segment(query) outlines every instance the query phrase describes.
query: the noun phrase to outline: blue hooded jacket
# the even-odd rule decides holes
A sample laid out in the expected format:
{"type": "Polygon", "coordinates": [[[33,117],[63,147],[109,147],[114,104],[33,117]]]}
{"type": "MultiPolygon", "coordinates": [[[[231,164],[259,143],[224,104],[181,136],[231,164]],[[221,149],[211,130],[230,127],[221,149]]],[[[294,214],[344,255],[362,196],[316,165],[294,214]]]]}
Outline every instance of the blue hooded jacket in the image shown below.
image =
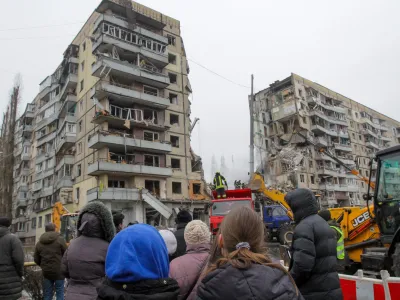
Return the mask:
{"type": "Polygon", "coordinates": [[[121,283],[130,283],[145,280],[168,278],[169,270],[169,263],[168,250],[162,237],[154,227],[144,224],[139,224],[134,226],[130,226],[118,233],[112,241],[108,249],[106,260],[106,275],[111,281],[121,283]]]}

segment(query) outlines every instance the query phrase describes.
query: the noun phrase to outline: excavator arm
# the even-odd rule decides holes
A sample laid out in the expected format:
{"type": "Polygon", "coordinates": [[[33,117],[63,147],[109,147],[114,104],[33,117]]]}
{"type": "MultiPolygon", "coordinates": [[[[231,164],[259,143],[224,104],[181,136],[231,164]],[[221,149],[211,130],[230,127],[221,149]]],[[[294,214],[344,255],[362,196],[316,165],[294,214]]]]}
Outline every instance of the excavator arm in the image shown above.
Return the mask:
{"type": "Polygon", "coordinates": [[[64,215],[69,213],[69,211],[63,206],[61,202],[56,202],[53,207],[52,220],[53,224],[55,224],[57,233],[58,232],[60,232],[61,226],[61,217],[64,215]]]}
{"type": "Polygon", "coordinates": [[[291,220],[294,220],[293,214],[288,204],[284,198],[285,198],[285,194],[275,189],[268,189],[265,185],[263,176],[259,173],[258,174],[257,172],[253,174],[248,187],[255,193],[259,193],[263,195],[269,199],[270,200],[280,205],[286,212],[288,216],[291,220]]]}

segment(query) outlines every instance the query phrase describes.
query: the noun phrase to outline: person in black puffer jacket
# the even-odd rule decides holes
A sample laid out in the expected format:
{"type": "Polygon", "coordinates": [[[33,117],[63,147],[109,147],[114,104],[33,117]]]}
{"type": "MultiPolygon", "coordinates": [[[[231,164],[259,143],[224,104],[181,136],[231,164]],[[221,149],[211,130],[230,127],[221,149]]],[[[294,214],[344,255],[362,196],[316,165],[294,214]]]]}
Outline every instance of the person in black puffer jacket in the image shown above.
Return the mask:
{"type": "Polygon", "coordinates": [[[220,230],[215,242],[221,250],[221,252],[214,250],[200,282],[197,288],[197,300],[204,300],[225,299],[234,300],[238,299],[267,300],[301,300],[303,299],[294,281],[283,267],[279,264],[274,264],[268,256],[264,247],[264,225],[259,215],[247,207],[236,207],[226,216],[221,224],[220,230]]]}
{"type": "Polygon", "coordinates": [[[186,243],[184,237],[184,232],[186,227],[188,223],[192,221],[192,217],[190,213],[186,210],[181,210],[178,214],[176,220],[177,225],[177,229],[174,233],[175,236],[177,241],[177,247],[176,251],[172,257],[172,259],[185,255],[186,251],[186,243]]]}
{"type": "Polygon", "coordinates": [[[11,221],[6,217],[0,217],[0,300],[15,300],[20,298],[22,294],[22,279],[24,268],[24,254],[22,245],[18,237],[10,233],[9,227],[11,226],[11,221]]]}
{"type": "Polygon", "coordinates": [[[300,290],[303,296],[307,300],[339,300],[343,298],[337,271],[337,257],[336,249],[337,243],[336,236],[325,220],[318,215],[318,206],[317,201],[312,191],[308,189],[298,189],[286,194],[285,199],[293,212],[296,225],[294,233],[292,247],[292,258],[289,269],[291,274],[300,290]]]}

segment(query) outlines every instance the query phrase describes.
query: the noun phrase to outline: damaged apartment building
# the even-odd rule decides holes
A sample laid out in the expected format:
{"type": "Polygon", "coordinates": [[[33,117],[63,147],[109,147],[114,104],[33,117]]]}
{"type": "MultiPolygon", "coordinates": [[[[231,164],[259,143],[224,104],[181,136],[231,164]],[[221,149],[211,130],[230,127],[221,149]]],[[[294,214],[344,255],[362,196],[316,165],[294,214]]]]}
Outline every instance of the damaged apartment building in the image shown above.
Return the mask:
{"type": "MultiPolygon", "coordinates": [[[[302,77],[293,74],[286,79],[272,83],[268,88],[259,92],[255,95],[254,110],[256,158],[260,169],[264,172],[266,181],[269,185],[286,190],[297,187],[309,188],[321,196],[321,207],[328,207],[365,205],[362,195],[367,192],[367,185],[349,172],[342,166],[328,156],[316,150],[323,148],[331,154],[340,159],[346,166],[359,171],[362,176],[369,177],[370,167],[370,158],[379,150],[399,143],[400,123],[357,102],[302,77]],[[305,142],[305,139],[293,132],[300,132],[317,147],[305,142]]],[[[372,180],[375,181],[376,164],[372,164],[372,180]]]]}
{"type": "Polygon", "coordinates": [[[192,92],[188,76],[189,68],[184,45],[180,33],[180,22],[147,7],[131,1],[103,1],[97,7],[65,52],[61,63],[57,69],[40,84],[39,94],[27,107],[20,119],[16,135],[20,150],[14,176],[17,188],[14,201],[19,217],[14,221],[19,237],[39,237],[44,229],[44,224],[51,221],[53,205],[59,201],[71,212],[79,211],[89,201],[103,201],[110,209],[124,212],[126,224],[135,221],[156,225],[173,226],[175,218],[180,209],[188,209],[194,218],[206,220],[206,208],[210,198],[205,184],[201,158],[194,153],[190,144],[190,133],[192,128],[189,96],[192,92]]]}

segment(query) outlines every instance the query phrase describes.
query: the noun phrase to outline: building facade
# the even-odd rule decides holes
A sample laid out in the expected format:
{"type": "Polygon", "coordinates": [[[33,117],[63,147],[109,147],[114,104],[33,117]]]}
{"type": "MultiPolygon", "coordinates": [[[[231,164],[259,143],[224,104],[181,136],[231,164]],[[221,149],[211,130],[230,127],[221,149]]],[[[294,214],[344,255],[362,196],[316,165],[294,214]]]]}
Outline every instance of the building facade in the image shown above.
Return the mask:
{"type": "Polygon", "coordinates": [[[40,236],[46,223],[51,222],[53,204],[60,200],[70,212],[77,211],[90,201],[103,201],[110,209],[124,212],[126,223],[135,221],[158,225],[173,226],[175,217],[179,209],[185,208],[192,212],[194,218],[206,219],[205,205],[210,200],[205,185],[201,159],[192,150],[190,144],[190,102],[188,98],[191,92],[188,63],[178,21],[137,3],[128,1],[102,1],[64,53],[62,61],[56,71],[41,83],[39,93],[19,120],[21,131],[16,131],[16,136],[21,138],[21,163],[26,154],[27,161],[16,169],[14,180],[21,187],[15,191],[15,229],[21,238],[40,236]],[[22,169],[27,178],[26,183],[21,181],[22,169]],[[17,219],[22,214],[25,219],[17,219]]]}
{"type": "Polygon", "coordinates": [[[269,87],[255,94],[254,109],[254,115],[256,158],[260,169],[264,171],[267,182],[271,185],[277,185],[281,187],[300,187],[309,188],[321,195],[321,207],[332,207],[358,205],[366,205],[362,197],[367,191],[367,184],[353,175],[345,168],[328,156],[315,150],[321,147],[338,158],[350,168],[358,170],[363,177],[370,177],[375,181],[376,164],[372,164],[372,175],[370,168],[370,159],[377,151],[399,143],[399,122],[322,86],[295,74],[293,74],[286,79],[272,83],[269,87]],[[304,138],[292,132],[299,131],[318,147],[314,147],[306,144],[304,138]]]}

